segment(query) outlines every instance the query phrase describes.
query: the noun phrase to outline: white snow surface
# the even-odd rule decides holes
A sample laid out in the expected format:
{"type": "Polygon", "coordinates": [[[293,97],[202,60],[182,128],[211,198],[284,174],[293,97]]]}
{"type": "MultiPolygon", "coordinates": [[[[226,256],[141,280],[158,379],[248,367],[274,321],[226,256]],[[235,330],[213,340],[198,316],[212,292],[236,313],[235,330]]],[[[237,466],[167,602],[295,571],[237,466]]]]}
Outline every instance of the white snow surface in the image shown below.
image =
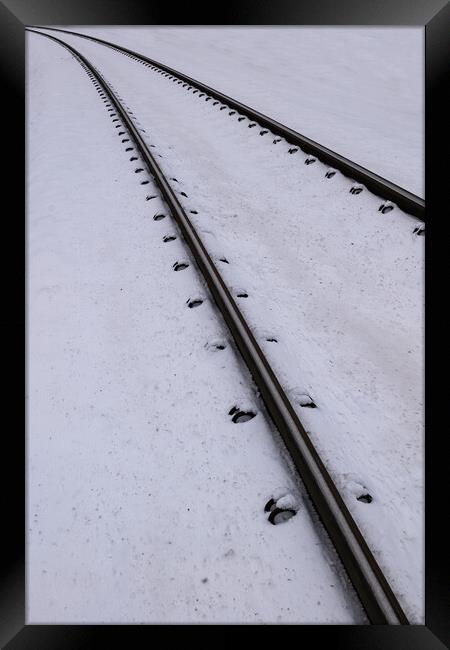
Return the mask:
{"type": "MultiPolygon", "coordinates": [[[[173,273],[172,263],[190,258],[180,242],[161,243],[161,236],[174,229],[169,219],[154,223],[153,214],[164,207],[158,198],[146,201],[153,184],[140,187],[132,170],[124,175],[124,147],[85,73],[65,51],[31,36],[29,78],[29,333],[31,350],[29,388],[29,622],[50,620],[359,622],[363,618],[345,581],[338,584],[323,539],[288,461],[243,368],[231,349],[215,350],[213,344],[228,337],[193,266],[173,273]],[[262,509],[280,485],[301,504],[297,515],[282,525],[269,526],[262,509]],[[231,424],[228,410],[234,405],[258,410],[257,418],[240,425],[231,424]],[[198,309],[188,310],[184,302],[200,293],[207,300],[198,309]],[[217,549],[223,535],[230,548],[217,549]],[[108,597],[115,584],[115,602],[108,597]]],[[[125,56],[78,38],[63,36],[101,69],[139,121],[163,169],[172,179],[182,201],[233,292],[247,291],[248,298],[236,298],[412,623],[423,623],[423,238],[412,234],[416,222],[396,208],[383,216],[378,210],[381,200],[367,191],[350,195],[351,181],[338,173],[328,180],[321,162],[305,165],[305,153],[288,154],[288,143],[273,144],[273,136],[198,96],[125,56]],[[302,406],[308,395],[318,408],[302,406]],[[356,500],[370,492],[371,504],[356,500]]],[[[184,69],[230,95],[231,90],[184,69]]],[[[114,41],[117,29],[101,35],[114,41]]],[[[316,121],[327,119],[317,108],[316,121]]]]}
{"type": "Polygon", "coordinates": [[[28,212],[28,296],[27,577],[27,623],[251,622],[364,623],[366,619],[334,553],[322,531],[258,398],[248,373],[236,355],[219,316],[193,266],[175,273],[173,262],[191,259],[180,239],[164,243],[162,237],[177,231],[170,217],[154,222],[154,213],[166,213],[161,199],[146,200],[146,195],[157,192],[145,172],[136,174],[140,161],[130,161],[131,153],[85,72],[65,49],[33,34],[28,41],[27,112],[28,212]],[[280,484],[297,495],[302,507],[294,518],[275,527],[269,523],[263,506],[280,484]],[[227,413],[234,404],[256,411],[255,419],[235,425],[227,413]],[[186,300],[201,295],[206,302],[189,310],[186,300]],[[223,351],[207,345],[215,341],[228,343],[223,351]]]}
{"type": "Polygon", "coordinates": [[[109,40],[144,54],[195,78],[281,122],[310,138],[418,195],[424,197],[424,27],[174,27],[121,27],[77,26],[70,29],[109,40]]]}

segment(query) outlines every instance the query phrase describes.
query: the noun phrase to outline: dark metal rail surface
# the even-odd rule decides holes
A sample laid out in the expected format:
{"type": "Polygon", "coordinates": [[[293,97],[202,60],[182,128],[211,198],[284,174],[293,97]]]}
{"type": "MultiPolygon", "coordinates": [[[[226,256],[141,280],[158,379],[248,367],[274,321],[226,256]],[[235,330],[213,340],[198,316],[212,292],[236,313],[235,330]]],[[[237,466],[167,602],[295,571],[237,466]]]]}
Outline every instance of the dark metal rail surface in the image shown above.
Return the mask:
{"type": "Polygon", "coordinates": [[[235,341],[237,346],[251,373],[272,419],[287,447],[314,506],[345,568],[371,623],[376,624],[409,624],[406,616],[325,467],[273,371],[192,224],[169,183],[148,148],[140,133],[114,93],[98,71],[73,47],[53,36],[28,30],[55,41],[67,49],[81,64],[92,78],[99,84],[134,141],[150,173],[154,177],[193,256],[235,341]]]}
{"type": "Polygon", "coordinates": [[[316,156],[320,160],[330,166],[337,169],[346,176],[364,185],[375,194],[396,204],[407,213],[425,221],[425,201],[421,198],[333,151],[246,105],[187,75],[142,54],[100,38],[76,32],[54,28],[30,26],[36,28],[62,32],[97,42],[121,52],[125,53],[159,68],[186,82],[241,113],[256,121],[262,126],[268,128],[271,132],[284,138],[289,142],[298,146],[306,153],[316,156]]]}

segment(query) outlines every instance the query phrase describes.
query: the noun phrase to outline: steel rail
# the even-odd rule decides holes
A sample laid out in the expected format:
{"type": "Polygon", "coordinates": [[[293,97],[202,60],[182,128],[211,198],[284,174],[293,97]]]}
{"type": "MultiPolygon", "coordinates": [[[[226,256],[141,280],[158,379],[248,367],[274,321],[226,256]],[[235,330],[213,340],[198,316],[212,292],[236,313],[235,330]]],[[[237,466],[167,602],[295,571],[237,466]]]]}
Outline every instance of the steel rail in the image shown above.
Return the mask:
{"type": "Polygon", "coordinates": [[[281,136],[291,143],[299,147],[306,153],[316,156],[320,161],[337,169],[346,176],[364,185],[373,193],[396,204],[407,213],[421,219],[425,223],[425,200],[369,170],[271,118],[250,107],[187,75],[142,54],[100,38],[72,31],[55,28],[30,26],[34,29],[46,29],[69,34],[97,42],[146,62],[167,72],[204,92],[223,103],[256,121],[262,126],[268,128],[273,134],[281,136]]]}
{"type": "Polygon", "coordinates": [[[315,508],[346,570],[370,622],[374,624],[409,624],[407,618],[349,511],[280,384],[206,249],[173,190],[147,146],[140,133],[116,96],[102,76],[86,58],[74,48],[54,36],[28,29],[54,41],[66,48],[97,81],[135,142],[150,173],[155,179],[192,254],[236,343],[238,349],[250,370],[268,411],[290,454],[315,508]]]}

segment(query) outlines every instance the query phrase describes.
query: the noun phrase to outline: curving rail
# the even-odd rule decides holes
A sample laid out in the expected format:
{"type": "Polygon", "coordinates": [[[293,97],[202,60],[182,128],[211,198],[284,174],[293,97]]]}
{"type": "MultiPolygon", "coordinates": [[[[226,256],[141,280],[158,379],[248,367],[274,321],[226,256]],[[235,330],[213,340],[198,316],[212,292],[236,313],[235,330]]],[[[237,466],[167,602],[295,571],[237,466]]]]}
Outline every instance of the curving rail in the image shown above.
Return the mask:
{"type": "MultiPolygon", "coordinates": [[[[149,57],[119,45],[100,38],[72,31],[46,27],[37,28],[70,34],[96,42],[138,59],[171,74],[243,114],[267,128],[274,134],[284,138],[289,142],[299,147],[306,153],[315,156],[321,161],[337,169],[346,176],[364,185],[375,194],[396,204],[407,213],[425,221],[425,201],[419,197],[384,178],[331,150],[290,128],[254,109],[187,75],[149,57]]],[[[36,30],[37,26],[30,26],[36,30]]]]}

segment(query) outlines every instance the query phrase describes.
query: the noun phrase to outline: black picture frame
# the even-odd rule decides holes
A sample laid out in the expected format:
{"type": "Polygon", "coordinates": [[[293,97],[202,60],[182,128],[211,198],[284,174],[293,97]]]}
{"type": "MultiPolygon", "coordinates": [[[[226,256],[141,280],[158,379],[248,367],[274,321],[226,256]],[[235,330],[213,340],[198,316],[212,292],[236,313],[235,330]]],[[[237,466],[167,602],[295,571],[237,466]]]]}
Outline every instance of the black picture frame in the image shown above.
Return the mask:
{"type": "MultiPolygon", "coordinates": [[[[25,625],[25,437],[22,432],[24,369],[26,364],[24,283],[25,253],[25,200],[20,200],[24,195],[25,160],[23,155],[25,114],[25,25],[171,25],[398,25],[421,26],[425,27],[426,153],[426,196],[427,222],[426,251],[426,341],[427,359],[431,352],[430,307],[438,291],[433,280],[437,279],[434,232],[446,187],[446,171],[442,159],[442,137],[446,125],[445,74],[449,59],[450,7],[444,0],[319,0],[305,2],[297,0],[230,2],[214,8],[215,16],[202,3],[179,6],[169,3],[111,0],[0,0],[0,60],[3,120],[2,136],[8,177],[3,188],[3,208],[4,248],[2,277],[6,308],[1,319],[3,348],[6,354],[4,410],[10,417],[10,425],[4,429],[4,466],[10,474],[4,484],[5,503],[2,509],[4,549],[0,590],[0,645],[10,650],[101,647],[110,641],[130,648],[154,640],[156,630],[168,633],[167,639],[175,640],[174,633],[181,632],[184,644],[191,639],[191,633],[198,628],[215,630],[218,626],[122,625],[25,625]]],[[[293,626],[297,642],[328,644],[337,648],[411,650],[417,649],[436,650],[450,646],[450,605],[448,545],[441,523],[446,500],[446,455],[442,453],[443,433],[438,430],[432,415],[443,401],[429,379],[430,373],[427,360],[426,393],[426,525],[426,622],[424,626],[293,626]]],[[[234,627],[251,635],[261,630],[261,626],[229,626],[221,626],[221,640],[226,641],[234,627]]],[[[266,636],[272,626],[263,626],[266,636]]]]}

